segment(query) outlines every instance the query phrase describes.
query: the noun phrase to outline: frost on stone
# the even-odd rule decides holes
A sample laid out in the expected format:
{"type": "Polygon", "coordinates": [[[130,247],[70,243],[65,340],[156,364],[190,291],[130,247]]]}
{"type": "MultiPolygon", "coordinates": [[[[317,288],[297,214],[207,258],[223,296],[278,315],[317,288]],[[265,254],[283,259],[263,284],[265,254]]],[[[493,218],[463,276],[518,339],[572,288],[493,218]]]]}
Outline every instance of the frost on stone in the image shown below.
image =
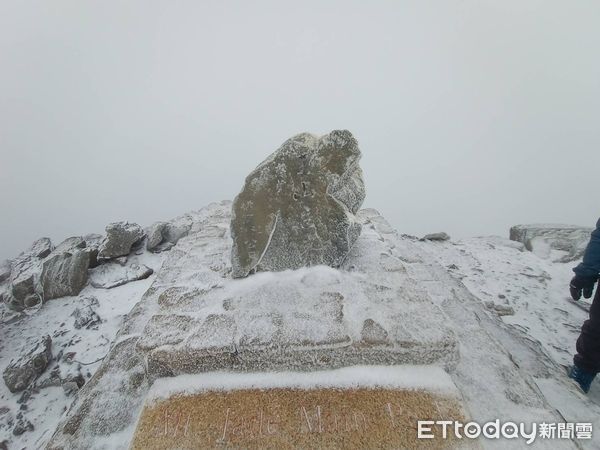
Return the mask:
{"type": "Polygon", "coordinates": [[[182,238],[188,235],[192,226],[192,219],[188,215],[184,215],[169,222],[156,222],[150,227],[147,232],[146,249],[151,252],[156,253],[169,250],[182,238]]]}
{"type": "Polygon", "coordinates": [[[38,376],[44,372],[52,357],[51,347],[52,343],[50,336],[44,336],[30,349],[14,360],[13,359],[3,371],[3,378],[7,387],[13,393],[26,389],[38,376]]]}
{"type": "Polygon", "coordinates": [[[87,283],[89,262],[90,254],[85,252],[77,250],[72,253],[61,253],[53,256],[44,261],[41,277],[41,282],[43,290],[43,297],[45,301],[51,299],[67,296],[78,295],[87,283]]]}
{"type": "Polygon", "coordinates": [[[523,243],[526,249],[534,253],[544,259],[550,259],[556,262],[568,262],[575,261],[582,257],[593,229],[574,225],[554,224],[530,224],[526,225],[516,225],[510,228],[510,240],[523,243]]]}
{"type": "Polygon", "coordinates": [[[3,261],[0,265],[0,284],[4,283],[6,281],[10,278],[11,272],[11,267],[9,261],[3,261]]]}
{"type": "Polygon", "coordinates": [[[246,178],[244,187],[233,203],[231,226],[231,235],[233,240],[232,257],[232,273],[234,277],[243,277],[258,271],[277,271],[317,265],[340,267],[360,233],[361,227],[355,215],[364,199],[365,191],[359,161],[361,155],[357,142],[348,130],[336,130],[320,138],[307,133],[300,134],[289,139],[246,178]]]}
{"type": "Polygon", "coordinates": [[[115,258],[128,255],[132,247],[140,242],[145,235],[144,231],[138,224],[126,222],[116,222],[108,225],[105,230],[106,236],[99,247],[98,259],[103,260],[115,258]]]}
{"type": "Polygon", "coordinates": [[[93,287],[103,289],[110,289],[116,287],[121,286],[130,282],[145,279],[152,275],[154,270],[142,264],[128,264],[122,265],[115,259],[116,262],[109,262],[90,270],[90,283],[93,287]]]}

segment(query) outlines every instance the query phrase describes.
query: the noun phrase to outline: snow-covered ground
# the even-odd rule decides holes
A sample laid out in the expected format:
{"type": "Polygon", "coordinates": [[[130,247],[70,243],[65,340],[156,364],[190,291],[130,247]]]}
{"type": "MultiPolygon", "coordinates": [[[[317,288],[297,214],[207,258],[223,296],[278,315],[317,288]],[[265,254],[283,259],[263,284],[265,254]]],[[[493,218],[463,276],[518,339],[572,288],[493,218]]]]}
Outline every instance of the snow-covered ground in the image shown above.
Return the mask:
{"type": "MultiPolygon", "coordinates": [[[[554,257],[542,258],[531,252],[524,250],[519,243],[495,236],[440,242],[420,241],[416,243],[436,259],[454,277],[458,279],[477,297],[484,303],[491,313],[499,315],[504,322],[514,328],[515,332],[540,343],[544,352],[560,365],[567,366],[572,363],[576,340],[583,322],[587,317],[591,299],[574,302],[569,295],[569,282],[573,275],[572,269],[578,262],[563,263],[553,262],[554,257]]],[[[591,397],[600,396],[600,386],[595,382],[590,393],[591,397]]]]}
{"type": "MultiPolygon", "coordinates": [[[[382,256],[393,256],[401,260],[412,279],[423,284],[420,288],[436,301],[436,292],[444,283],[457,282],[447,289],[454,289],[462,283],[474,297],[479,308],[472,308],[462,294],[458,293],[453,301],[446,292],[439,295],[439,304],[453,327],[462,322],[459,315],[466,312],[500,317],[508,330],[496,329],[493,321],[482,322],[481,330],[464,320],[466,330],[455,330],[462,350],[476,352],[478,345],[482,345],[481,354],[461,354],[461,365],[451,374],[459,389],[473,385],[462,392],[466,403],[477,418],[486,418],[506,405],[505,416],[518,415],[520,411],[532,420],[545,420],[554,413],[546,406],[538,410],[538,399],[518,397],[529,393],[528,389],[509,385],[515,380],[522,383],[522,374],[538,364],[534,359],[546,357],[560,365],[570,365],[580,327],[587,316],[583,301],[577,304],[569,300],[568,283],[572,275],[571,268],[577,263],[556,263],[551,259],[523,250],[521,245],[500,237],[479,237],[459,241],[431,242],[393,236],[388,241],[390,253],[382,256]],[[524,357],[528,364],[507,375],[496,396],[488,398],[477,398],[483,391],[477,388],[486,382],[480,378],[489,374],[498,375],[490,367],[495,364],[507,364],[505,351],[516,360],[515,365],[524,357]],[[504,348],[484,342],[485,337],[493,336],[504,348]],[[485,352],[495,347],[501,357],[485,352]],[[530,343],[532,347],[525,349],[520,342],[530,343]],[[539,417],[531,417],[531,411],[539,411],[539,417]]],[[[0,336],[0,371],[33,340],[47,333],[53,338],[52,350],[55,359],[36,383],[41,384],[56,369],[61,378],[81,373],[87,381],[101,365],[102,359],[108,352],[125,316],[155,281],[156,275],[110,289],[98,289],[88,285],[79,296],[55,299],[17,319],[2,309],[0,336]],[[73,311],[93,296],[99,301],[95,309],[102,322],[90,328],[74,329],[73,311]]],[[[0,444],[6,440],[9,448],[43,448],[74,399],[76,394],[68,394],[61,386],[52,386],[33,391],[30,398],[20,403],[22,393],[11,394],[4,384],[0,382],[0,444]],[[13,436],[11,424],[20,411],[36,428],[19,436],[13,436]]],[[[565,402],[565,397],[549,398],[554,386],[562,386],[554,392],[569,391],[569,381],[555,376],[549,369],[550,378],[540,382],[540,388],[553,408],[559,401],[572,410],[581,412],[583,417],[597,413],[595,409],[587,409],[585,398],[575,391],[565,402]]],[[[131,263],[143,264],[157,271],[170,252],[156,254],[144,253],[131,257],[131,263]]],[[[589,395],[590,400],[600,404],[600,387],[595,382],[589,395]]],[[[377,225],[379,231],[386,226],[383,222],[377,225]]]]}
{"type": "MultiPolygon", "coordinates": [[[[52,339],[53,360],[36,383],[40,384],[49,379],[53,371],[63,378],[81,374],[87,382],[95,372],[108,352],[125,316],[138,301],[153,282],[155,274],[146,279],[110,289],[97,289],[88,284],[79,296],[54,299],[34,309],[28,310],[21,316],[14,315],[1,306],[0,341],[0,372],[25,348],[29,347],[42,336],[48,334],[52,339]],[[90,327],[75,328],[73,312],[78,308],[90,304],[102,321],[90,327]],[[91,298],[97,298],[97,304],[91,298]]],[[[14,394],[9,391],[4,382],[0,382],[0,449],[2,441],[7,441],[8,448],[25,449],[43,448],[50,438],[61,417],[67,410],[75,397],[75,393],[68,393],[59,385],[45,387],[31,392],[30,396],[22,392],[14,394]],[[16,437],[12,433],[12,424],[19,412],[34,425],[34,429],[16,437]]],[[[144,253],[130,256],[128,263],[144,264],[156,271],[160,268],[165,254],[144,253]]]]}

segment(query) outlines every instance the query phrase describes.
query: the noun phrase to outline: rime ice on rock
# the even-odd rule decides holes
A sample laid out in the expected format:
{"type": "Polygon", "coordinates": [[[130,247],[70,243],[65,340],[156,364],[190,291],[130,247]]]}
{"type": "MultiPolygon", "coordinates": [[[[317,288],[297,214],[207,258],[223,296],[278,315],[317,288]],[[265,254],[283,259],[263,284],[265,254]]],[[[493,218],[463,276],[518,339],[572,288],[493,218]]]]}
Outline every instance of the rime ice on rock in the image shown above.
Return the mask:
{"type": "Polygon", "coordinates": [[[361,155],[357,142],[348,130],[336,130],[320,138],[308,133],[299,134],[286,141],[280,148],[263,162],[247,177],[242,191],[234,201],[232,213],[231,232],[233,240],[232,259],[233,277],[243,277],[258,271],[274,271],[319,265],[338,267],[342,264],[361,231],[361,227],[355,216],[365,197],[365,193],[361,170],[358,163],[361,155]]]}
{"type": "Polygon", "coordinates": [[[7,367],[3,370],[3,378],[10,391],[14,393],[26,389],[46,368],[52,358],[52,352],[51,348],[52,342],[50,336],[44,336],[30,349],[15,360],[11,360],[7,367]]]}
{"type": "Polygon", "coordinates": [[[358,364],[438,364],[451,366],[457,358],[457,343],[440,310],[409,278],[405,265],[393,252],[395,232],[377,212],[357,213],[363,230],[339,270],[322,265],[278,272],[263,272],[241,279],[231,279],[228,259],[232,242],[227,232],[230,217],[227,205],[212,209],[211,216],[193,233],[181,241],[164,262],[146,301],[153,306],[142,329],[125,331],[137,335],[135,348],[145,358],[144,369],[150,380],[165,376],[223,370],[249,371],[266,370],[319,370],[358,364]]]}
{"type": "Polygon", "coordinates": [[[145,235],[144,231],[138,224],[125,222],[118,222],[107,225],[106,229],[106,236],[99,247],[98,259],[103,260],[115,258],[128,255],[132,247],[142,240],[145,235]]]}
{"type": "Polygon", "coordinates": [[[583,227],[574,225],[556,224],[530,224],[528,225],[516,225],[510,228],[510,239],[524,244],[526,249],[545,259],[551,258],[557,262],[568,262],[575,261],[581,258],[590,239],[590,235],[594,228],[583,227]]]}
{"type": "Polygon", "coordinates": [[[87,282],[90,254],[85,252],[77,250],[72,253],[67,252],[54,255],[44,261],[41,276],[41,281],[44,301],[60,297],[78,295],[87,282]]]}

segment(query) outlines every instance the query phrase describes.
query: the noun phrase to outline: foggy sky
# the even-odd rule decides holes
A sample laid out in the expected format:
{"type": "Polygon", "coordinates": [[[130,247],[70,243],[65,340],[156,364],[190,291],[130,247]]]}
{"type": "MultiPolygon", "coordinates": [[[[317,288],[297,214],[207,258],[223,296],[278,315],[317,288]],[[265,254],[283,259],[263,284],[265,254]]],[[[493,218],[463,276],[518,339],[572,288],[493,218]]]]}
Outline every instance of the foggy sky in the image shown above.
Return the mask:
{"type": "Polygon", "coordinates": [[[13,257],[40,236],[50,236],[56,243],[68,236],[102,231],[108,222],[127,219],[145,226],[238,194],[245,176],[287,138],[304,130],[321,135],[337,128],[349,129],[360,143],[367,194],[364,206],[378,208],[400,232],[418,235],[443,230],[455,237],[492,234],[507,236],[511,224],[533,222],[563,222],[592,226],[600,214],[600,3],[596,1],[475,0],[451,1],[214,1],[57,1],[0,0],[0,183],[2,218],[0,225],[0,258],[13,257]]]}

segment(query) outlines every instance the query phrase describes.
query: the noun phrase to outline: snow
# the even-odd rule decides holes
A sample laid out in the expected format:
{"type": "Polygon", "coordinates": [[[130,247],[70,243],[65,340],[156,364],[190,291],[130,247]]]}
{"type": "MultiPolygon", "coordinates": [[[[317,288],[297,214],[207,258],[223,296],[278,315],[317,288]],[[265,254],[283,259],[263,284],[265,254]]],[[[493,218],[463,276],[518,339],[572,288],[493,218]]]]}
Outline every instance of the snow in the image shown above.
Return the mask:
{"type": "MultiPolygon", "coordinates": [[[[11,360],[19,355],[23,347],[47,333],[52,337],[53,360],[37,382],[42,381],[49,376],[51,370],[58,365],[61,378],[79,373],[88,381],[99,367],[104,357],[108,352],[125,316],[153,282],[154,275],[147,279],[130,283],[113,289],[97,289],[88,284],[77,297],[65,297],[51,300],[32,310],[26,310],[24,316],[16,321],[8,311],[3,311],[4,315],[0,330],[0,371],[4,370],[11,360]],[[103,321],[99,324],[90,328],[75,329],[74,324],[73,310],[86,304],[86,297],[95,297],[98,301],[98,306],[93,308],[103,321]]],[[[52,435],[60,419],[68,409],[75,397],[67,395],[61,386],[49,386],[31,394],[24,415],[34,426],[34,430],[19,436],[12,436],[12,428],[4,426],[5,422],[4,417],[0,416],[0,442],[6,440],[10,442],[9,448],[43,448],[52,435]]],[[[4,382],[0,380],[0,407],[7,407],[11,410],[7,414],[14,418],[20,410],[21,404],[17,402],[21,397],[22,393],[11,394],[4,382]]],[[[159,270],[164,256],[144,252],[142,255],[134,255],[129,260],[159,270]]]]}
{"type": "MultiPolygon", "coordinates": [[[[514,247],[513,241],[496,237],[478,237],[455,242],[439,243],[416,243],[430,254],[455,277],[459,279],[481,301],[512,308],[515,314],[502,316],[502,320],[513,328],[516,333],[523,335],[540,343],[545,353],[560,365],[571,365],[577,339],[582,323],[587,317],[587,312],[570,300],[569,289],[569,282],[573,275],[572,268],[578,263],[557,263],[527,251],[520,251],[514,247]]],[[[581,299],[580,305],[589,305],[591,301],[581,299]]]]}
{"type": "Polygon", "coordinates": [[[249,389],[275,389],[279,388],[316,389],[339,388],[337,389],[372,388],[418,390],[427,390],[446,395],[460,395],[450,377],[441,367],[431,366],[401,365],[403,366],[354,366],[337,369],[311,372],[270,372],[246,373],[212,372],[199,375],[182,375],[175,377],[158,379],[149,391],[147,399],[151,401],[164,399],[174,395],[189,395],[207,391],[223,391],[249,389]]]}
{"type": "MultiPolygon", "coordinates": [[[[149,278],[110,289],[97,289],[89,285],[78,296],[55,299],[17,319],[3,310],[0,317],[0,371],[20,353],[20,349],[47,332],[53,339],[53,356],[61,355],[38,381],[44,380],[57,363],[62,377],[81,371],[87,381],[98,370],[106,354],[123,342],[127,351],[139,348],[128,341],[144,338],[145,328],[163,307],[168,313],[189,315],[193,320],[204,321],[211,315],[238,314],[249,319],[238,323],[259,337],[269,332],[258,318],[250,320],[252,312],[276,311],[287,318],[292,307],[310,317],[327,316],[329,310],[313,311],[320,291],[343,292],[344,331],[353,340],[360,339],[361,324],[370,317],[392,333],[394,322],[388,312],[409,297],[413,302],[403,313],[415,320],[402,326],[421,328],[432,309],[441,311],[445,327],[450,329],[461,353],[456,366],[357,366],[313,372],[235,373],[222,371],[157,379],[148,394],[150,399],[160,399],[176,393],[190,393],[205,389],[236,389],[250,386],[262,389],[277,387],[333,387],[374,386],[432,390],[460,395],[472,418],[480,422],[497,419],[530,422],[587,421],[600,428],[600,383],[595,382],[587,397],[566,376],[563,366],[570,366],[580,328],[587,315],[584,307],[590,301],[576,303],[569,299],[568,284],[577,261],[567,263],[555,262],[556,258],[525,251],[523,245],[498,236],[478,237],[457,241],[429,242],[398,235],[374,209],[360,212],[367,222],[353,251],[361,258],[349,257],[342,271],[321,266],[277,273],[261,273],[237,281],[227,277],[229,252],[227,231],[230,204],[213,205],[194,216],[191,233],[167,253],[131,255],[128,262],[148,266],[155,271],[149,278]],[[98,299],[96,310],[103,322],[88,329],[74,329],[72,313],[90,295],[98,299]],[[377,304],[368,298],[362,286],[377,286],[377,304]],[[275,295],[279,304],[268,304],[268,297],[275,295]],[[176,291],[171,300],[162,293],[176,291]]],[[[35,430],[16,437],[3,424],[7,415],[17,416],[20,394],[12,394],[0,381],[0,412],[4,406],[11,411],[0,416],[0,441],[9,440],[9,448],[44,448],[75,398],[58,386],[44,388],[32,394],[23,415],[34,424],[35,430]]],[[[95,405],[107,405],[107,413],[129,403],[120,401],[125,394],[118,391],[127,374],[122,370],[116,378],[112,372],[98,381],[109,394],[95,405]]],[[[94,448],[126,448],[135,427],[133,421],[117,432],[94,436],[94,448]]],[[[596,432],[592,441],[536,441],[536,448],[599,448],[600,433],[596,432]]],[[[483,448],[503,448],[504,442],[481,441],[483,448]]],[[[418,336],[435,335],[434,330],[424,330],[418,336]]]]}

